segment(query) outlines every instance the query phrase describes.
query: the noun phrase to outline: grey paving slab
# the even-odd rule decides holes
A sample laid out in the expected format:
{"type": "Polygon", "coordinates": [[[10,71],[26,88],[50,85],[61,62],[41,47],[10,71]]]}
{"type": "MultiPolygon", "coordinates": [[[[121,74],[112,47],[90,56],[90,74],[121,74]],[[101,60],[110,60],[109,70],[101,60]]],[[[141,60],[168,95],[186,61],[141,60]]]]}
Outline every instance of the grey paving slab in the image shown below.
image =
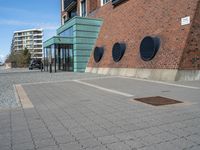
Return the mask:
{"type": "Polygon", "coordinates": [[[11,144],[11,139],[10,141],[11,137],[10,136],[0,135],[0,147],[4,147],[12,145],[11,144]]]}
{"type": "Polygon", "coordinates": [[[51,82],[76,79],[81,79],[86,78],[89,76],[95,78],[101,77],[104,75],[87,74],[86,72],[85,74],[81,73],[64,72],[60,72],[53,74],[51,74],[47,72],[41,72],[38,70],[31,71],[26,68],[24,69],[16,68],[15,70],[14,68],[12,69],[0,70],[0,85],[1,83],[0,92],[0,108],[7,108],[11,107],[16,108],[14,107],[19,106],[19,103],[16,101],[15,94],[13,86],[13,84],[29,83],[42,82],[51,82]]]}
{"type": "Polygon", "coordinates": [[[79,141],[82,148],[86,149],[87,148],[93,148],[99,146],[101,146],[101,142],[98,140],[94,138],[89,138],[91,139],[87,139],[81,140],[79,141]]]}
{"type": "Polygon", "coordinates": [[[80,140],[89,139],[87,138],[91,138],[94,136],[92,134],[86,131],[82,132],[80,132],[72,135],[77,139],[80,140]]]}
{"type": "MultiPolygon", "coordinates": [[[[153,145],[172,140],[176,140],[178,141],[180,137],[185,137],[192,134],[198,133],[198,127],[192,128],[184,128],[188,125],[184,125],[184,121],[187,121],[187,124],[191,123],[188,120],[194,119],[196,117],[198,120],[198,116],[193,112],[197,112],[197,109],[190,111],[187,106],[183,107],[178,107],[178,110],[173,108],[167,107],[163,109],[151,107],[141,104],[131,102],[127,99],[123,97],[118,97],[110,93],[103,92],[102,95],[100,91],[79,85],[78,87],[75,86],[76,84],[70,81],[67,86],[60,83],[55,87],[60,88],[55,95],[51,96],[46,96],[49,98],[44,103],[48,102],[48,107],[56,109],[56,107],[50,105],[57,105],[58,109],[60,108],[69,116],[71,123],[67,123],[67,120],[64,124],[70,131],[78,140],[82,139],[87,140],[93,135],[99,139],[103,139],[103,137],[110,137],[107,141],[112,141],[114,134],[118,140],[124,140],[127,145],[131,146],[130,142],[134,143],[133,141],[139,138],[144,142],[137,145],[141,146],[153,145]],[[74,92],[79,91],[79,95],[74,94],[70,92],[73,89],[74,89],[74,92]],[[54,101],[55,97],[59,97],[59,101],[54,101]],[[64,90],[69,91],[68,94],[65,94],[64,90]],[[81,125],[73,128],[73,125],[77,126],[77,124],[81,125]],[[92,128],[87,128],[87,126],[91,126],[92,128]],[[98,98],[94,96],[98,94],[98,98]],[[94,91],[92,93],[87,91],[94,91]],[[91,97],[95,97],[95,100],[92,98],[91,97]],[[73,96],[73,102],[71,98],[72,98],[73,96]],[[82,113],[84,111],[87,113],[82,113]],[[88,95],[91,95],[89,98],[88,95]],[[112,109],[109,111],[107,110],[112,109]],[[171,114],[167,113],[170,112],[171,114]]],[[[61,111],[58,116],[63,116],[61,111]]],[[[50,89],[48,89],[50,94],[52,89],[48,88],[50,89]]],[[[102,144],[107,144],[103,142],[102,140],[102,144]]],[[[33,88],[29,86],[28,88],[33,88]]],[[[197,123],[200,121],[196,121],[197,123]]]]}
{"type": "Polygon", "coordinates": [[[169,150],[173,149],[174,150],[179,150],[181,149],[177,147],[168,142],[164,142],[166,143],[161,143],[156,145],[146,146],[143,147],[138,149],[139,150],[169,150]]]}
{"type": "Polygon", "coordinates": [[[33,143],[29,142],[25,142],[27,143],[18,144],[14,144],[12,147],[13,150],[33,150],[34,148],[34,147],[33,143]]]}
{"type": "Polygon", "coordinates": [[[43,140],[37,139],[36,138],[35,143],[37,147],[38,148],[40,148],[38,149],[50,146],[56,146],[56,145],[53,139],[52,138],[48,138],[46,139],[41,139],[43,140]]]}
{"type": "Polygon", "coordinates": [[[56,146],[48,146],[46,147],[40,148],[37,150],[58,150],[60,149],[56,146]]]}
{"type": "Polygon", "coordinates": [[[62,150],[69,150],[67,149],[72,150],[70,149],[77,150],[82,150],[83,149],[81,145],[76,142],[73,143],[61,144],[60,147],[62,150]]]}
{"type": "Polygon", "coordinates": [[[21,144],[25,143],[30,142],[32,143],[32,139],[30,133],[26,134],[19,134],[21,133],[17,134],[13,133],[12,136],[12,143],[15,144],[21,144]]]}
{"type": "MultiPolygon", "coordinates": [[[[23,87],[34,106],[33,108],[25,109],[20,107],[9,109],[0,109],[0,139],[0,146],[6,149],[32,149],[36,150],[49,149],[63,150],[74,149],[95,150],[106,149],[111,150],[130,149],[134,150],[139,149],[167,150],[168,149],[178,150],[185,149],[198,149],[200,144],[200,104],[199,100],[200,94],[199,90],[189,88],[173,86],[151,82],[141,81],[132,79],[115,77],[104,78],[105,76],[86,74],[70,73],[46,74],[44,75],[39,72],[35,72],[35,78],[33,73],[20,73],[7,75],[7,80],[14,76],[12,83],[23,83],[28,81],[33,82],[44,82],[46,83],[24,84],[23,87]],[[184,101],[184,104],[172,105],[168,106],[156,107],[134,101],[134,97],[128,97],[111,92],[109,92],[110,89],[125,93],[131,94],[136,97],[160,95],[184,101]],[[72,80],[85,79],[81,81],[104,88],[104,90],[97,88],[77,83],[72,80]],[[24,82],[19,77],[20,75],[24,77],[24,82]],[[20,81],[15,81],[17,79],[20,81]]],[[[192,83],[177,83],[192,86],[192,83]]]]}
{"type": "MultiPolygon", "coordinates": [[[[114,77],[114,78],[94,80],[84,80],[85,82],[104,87],[111,89],[113,89],[128,93],[135,95],[136,97],[153,96],[158,95],[162,96],[166,96],[187,102],[187,101],[198,102],[199,100],[199,95],[197,91],[199,91],[199,89],[190,89],[182,87],[179,87],[162,84],[151,82],[141,81],[139,80],[119,78],[120,77],[114,77]],[[126,86],[121,86],[121,84],[122,83],[126,86]],[[192,96],[192,100],[191,98],[192,96]]],[[[175,83],[173,84],[179,84],[179,82],[175,83]]],[[[186,86],[188,84],[184,82],[186,86]]],[[[195,85],[192,86],[196,86],[196,83],[195,85]]]]}
{"type": "Polygon", "coordinates": [[[146,143],[143,143],[145,142],[140,139],[133,139],[135,140],[131,139],[129,140],[127,140],[123,142],[131,148],[134,149],[139,149],[145,147],[146,143]]]}
{"type": "Polygon", "coordinates": [[[90,148],[91,147],[87,148],[85,149],[87,150],[107,150],[109,149],[105,147],[107,146],[96,146],[98,147],[94,147],[90,148]]]}
{"type": "Polygon", "coordinates": [[[98,140],[99,141],[104,145],[115,143],[120,141],[121,140],[113,135],[110,135],[108,136],[99,137],[98,140]]]}
{"type": "Polygon", "coordinates": [[[108,144],[107,147],[112,150],[131,150],[131,148],[126,144],[122,142],[115,142],[117,143],[108,144]]]}
{"type": "Polygon", "coordinates": [[[70,135],[65,135],[61,136],[55,136],[55,140],[59,143],[57,144],[65,144],[75,142],[77,141],[76,138],[70,135]]]}
{"type": "Polygon", "coordinates": [[[192,150],[199,150],[200,149],[200,145],[198,145],[193,147],[192,147],[188,149],[189,150],[189,149],[192,150]]]}
{"type": "Polygon", "coordinates": [[[174,140],[169,143],[171,143],[177,147],[179,147],[181,149],[191,149],[189,148],[193,147],[197,145],[193,142],[184,138],[180,138],[175,140],[174,140]]]}

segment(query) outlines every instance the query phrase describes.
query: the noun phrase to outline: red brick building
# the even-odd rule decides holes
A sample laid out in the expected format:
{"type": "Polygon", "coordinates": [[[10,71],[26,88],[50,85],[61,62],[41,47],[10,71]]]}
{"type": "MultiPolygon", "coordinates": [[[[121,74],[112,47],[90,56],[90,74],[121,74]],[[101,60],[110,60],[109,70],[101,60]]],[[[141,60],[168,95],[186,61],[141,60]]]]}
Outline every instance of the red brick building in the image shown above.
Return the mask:
{"type": "MultiPolygon", "coordinates": [[[[200,0],[181,0],[177,1],[171,0],[96,0],[78,0],[73,2],[75,2],[77,15],[95,18],[101,18],[103,21],[94,49],[96,50],[96,57],[100,59],[95,61],[94,56],[95,52],[93,50],[92,52],[85,72],[90,72],[104,74],[120,75],[159,80],[200,80],[200,0]],[[84,3],[85,8],[82,7],[84,3]]],[[[63,8],[62,15],[62,20],[68,18],[71,14],[63,8]]]]}

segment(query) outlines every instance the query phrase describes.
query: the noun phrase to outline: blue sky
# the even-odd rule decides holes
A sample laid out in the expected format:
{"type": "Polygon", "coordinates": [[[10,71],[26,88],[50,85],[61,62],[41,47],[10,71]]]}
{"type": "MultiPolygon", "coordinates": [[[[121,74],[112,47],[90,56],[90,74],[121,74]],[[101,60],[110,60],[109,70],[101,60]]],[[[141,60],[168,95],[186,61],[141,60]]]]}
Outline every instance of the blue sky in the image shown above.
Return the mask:
{"type": "Polygon", "coordinates": [[[60,25],[60,0],[0,0],[0,62],[3,56],[4,57],[10,53],[10,49],[13,33],[14,31],[19,30],[23,30],[33,28],[43,28],[44,32],[44,40],[45,40],[56,34],[56,30],[60,25]]]}

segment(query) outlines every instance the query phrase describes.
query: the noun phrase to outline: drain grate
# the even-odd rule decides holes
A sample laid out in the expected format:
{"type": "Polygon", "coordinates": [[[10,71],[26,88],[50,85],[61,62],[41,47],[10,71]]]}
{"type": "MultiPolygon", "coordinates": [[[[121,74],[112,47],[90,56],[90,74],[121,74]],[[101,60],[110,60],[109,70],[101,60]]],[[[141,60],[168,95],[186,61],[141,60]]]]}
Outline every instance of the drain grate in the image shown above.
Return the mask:
{"type": "Polygon", "coordinates": [[[168,98],[159,96],[154,96],[156,97],[152,97],[138,98],[134,99],[134,100],[142,102],[148,104],[155,106],[170,105],[172,104],[183,103],[183,102],[168,98]]]}

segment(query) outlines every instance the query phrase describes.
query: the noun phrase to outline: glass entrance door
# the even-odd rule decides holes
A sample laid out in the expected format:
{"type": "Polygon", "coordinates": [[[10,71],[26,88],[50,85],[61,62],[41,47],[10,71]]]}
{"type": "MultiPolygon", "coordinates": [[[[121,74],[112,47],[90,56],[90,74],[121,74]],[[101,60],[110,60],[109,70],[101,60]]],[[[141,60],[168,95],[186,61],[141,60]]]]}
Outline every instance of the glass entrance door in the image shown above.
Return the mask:
{"type": "Polygon", "coordinates": [[[74,69],[73,70],[74,66],[73,61],[74,63],[73,58],[74,60],[73,49],[68,49],[67,52],[68,53],[67,56],[67,64],[66,62],[67,66],[67,71],[73,71],[74,69]]]}
{"type": "Polygon", "coordinates": [[[61,60],[60,63],[61,61],[62,70],[65,71],[73,71],[74,69],[74,65],[73,61],[74,63],[74,58],[73,49],[71,48],[62,48],[61,51],[61,57],[60,55],[61,60]]]}
{"type": "Polygon", "coordinates": [[[49,47],[45,48],[44,53],[44,66],[45,70],[52,72],[53,69],[55,72],[60,71],[74,71],[74,56],[73,45],[71,44],[54,44],[49,47]]]}

